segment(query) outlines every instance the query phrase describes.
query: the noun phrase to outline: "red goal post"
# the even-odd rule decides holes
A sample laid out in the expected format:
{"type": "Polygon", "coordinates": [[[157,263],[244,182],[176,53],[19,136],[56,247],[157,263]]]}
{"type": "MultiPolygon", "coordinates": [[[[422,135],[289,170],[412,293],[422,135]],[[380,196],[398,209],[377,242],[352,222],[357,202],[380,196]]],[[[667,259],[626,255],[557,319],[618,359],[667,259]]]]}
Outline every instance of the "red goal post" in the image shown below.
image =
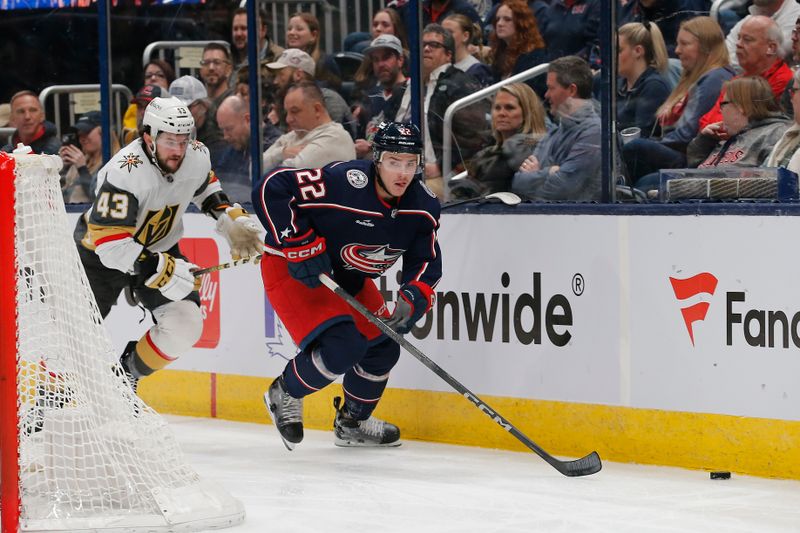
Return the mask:
{"type": "Polygon", "coordinates": [[[16,300],[15,199],[14,160],[9,156],[0,155],[0,532],[17,532],[20,501],[19,497],[18,458],[19,441],[17,432],[18,418],[16,406],[18,402],[16,383],[16,345],[17,331],[16,304],[12,305],[16,300]]]}

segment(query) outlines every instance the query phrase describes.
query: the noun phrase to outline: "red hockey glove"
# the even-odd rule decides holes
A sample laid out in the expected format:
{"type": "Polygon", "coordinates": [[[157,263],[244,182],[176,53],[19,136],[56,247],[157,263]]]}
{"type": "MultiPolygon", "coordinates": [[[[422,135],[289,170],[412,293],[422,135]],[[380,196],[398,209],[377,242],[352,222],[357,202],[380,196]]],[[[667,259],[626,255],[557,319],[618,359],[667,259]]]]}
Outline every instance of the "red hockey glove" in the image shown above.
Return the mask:
{"type": "Polygon", "coordinates": [[[321,283],[318,278],[320,273],[331,273],[331,263],[326,251],[325,239],[316,235],[312,229],[305,234],[299,237],[284,239],[283,252],[288,262],[288,269],[291,276],[312,289],[318,287],[321,283]]]}

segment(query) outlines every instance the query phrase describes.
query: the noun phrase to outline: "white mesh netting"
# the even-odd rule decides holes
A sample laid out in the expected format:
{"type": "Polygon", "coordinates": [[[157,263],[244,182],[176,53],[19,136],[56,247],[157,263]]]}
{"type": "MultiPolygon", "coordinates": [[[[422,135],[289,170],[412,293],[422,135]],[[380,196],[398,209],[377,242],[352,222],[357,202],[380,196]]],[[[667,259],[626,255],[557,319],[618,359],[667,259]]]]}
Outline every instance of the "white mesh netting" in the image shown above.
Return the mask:
{"type": "Polygon", "coordinates": [[[224,527],[241,522],[245,516],[241,504],[222,490],[202,481],[186,462],[166,422],[134,395],[118,368],[117,359],[95,303],[77,253],[59,184],[60,159],[52,156],[18,155],[16,159],[16,213],[18,268],[18,315],[19,333],[17,363],[19,400],[21,527],[22,531],[78,531],[108,528],[129,531],[188,531],[224,527]]]}

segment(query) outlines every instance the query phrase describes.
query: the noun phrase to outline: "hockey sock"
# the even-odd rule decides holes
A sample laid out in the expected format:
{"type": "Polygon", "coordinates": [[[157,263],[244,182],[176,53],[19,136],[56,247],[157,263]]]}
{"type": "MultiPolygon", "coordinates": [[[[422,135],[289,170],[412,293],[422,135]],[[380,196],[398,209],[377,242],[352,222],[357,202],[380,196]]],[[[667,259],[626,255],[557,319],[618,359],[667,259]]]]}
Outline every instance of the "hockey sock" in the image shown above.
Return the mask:
{"type": "Polygon", "coordinates": [[[171,357],[163,352],[153,343],[148,331],[136,344],[135,350],[127,355],[127,369],[134,377],[139,378],[147,376],[158,370],[163,368],[176,359],[176,357],[171,357]]]}
{"type": "Polygon", "coordinates": [[[363,360],[356,364],[344,375],[343,386],[345,397],[345,406],[348,413],[357,420],[364,420],[368,418],[377,405],[387,385],[390,370],[394,367],[399,358],[399,347],[393,340],[385,339],[384,341],[370,348],[363,360]]]}

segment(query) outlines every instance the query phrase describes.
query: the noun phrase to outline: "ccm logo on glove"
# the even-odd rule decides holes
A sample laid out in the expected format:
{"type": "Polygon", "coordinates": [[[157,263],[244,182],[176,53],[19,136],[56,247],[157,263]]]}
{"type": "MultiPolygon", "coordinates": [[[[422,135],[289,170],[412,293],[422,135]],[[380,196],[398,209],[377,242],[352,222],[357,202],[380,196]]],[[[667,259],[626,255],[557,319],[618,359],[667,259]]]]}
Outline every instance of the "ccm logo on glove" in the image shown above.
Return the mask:
{"type": "Polygon", "coordinates": [[[310,247],[297,250],[293,250],[289,249],[285,251],[286,257],[291,261],[303,260],[319,254],[325,251],[325,245],[324,240],[321,240],[316,243],[313,243],[310,247]]]}
{"type": "Polygon", "coordinates": [[[330,273],[332,266],[326,251],[325,239],[316,235],[313,229],[299,237],[284,239],[283,253],[288,262],[288,269],[291,276],[312,289],[321,286],[318,276],[322,273],[330,273]]]}

